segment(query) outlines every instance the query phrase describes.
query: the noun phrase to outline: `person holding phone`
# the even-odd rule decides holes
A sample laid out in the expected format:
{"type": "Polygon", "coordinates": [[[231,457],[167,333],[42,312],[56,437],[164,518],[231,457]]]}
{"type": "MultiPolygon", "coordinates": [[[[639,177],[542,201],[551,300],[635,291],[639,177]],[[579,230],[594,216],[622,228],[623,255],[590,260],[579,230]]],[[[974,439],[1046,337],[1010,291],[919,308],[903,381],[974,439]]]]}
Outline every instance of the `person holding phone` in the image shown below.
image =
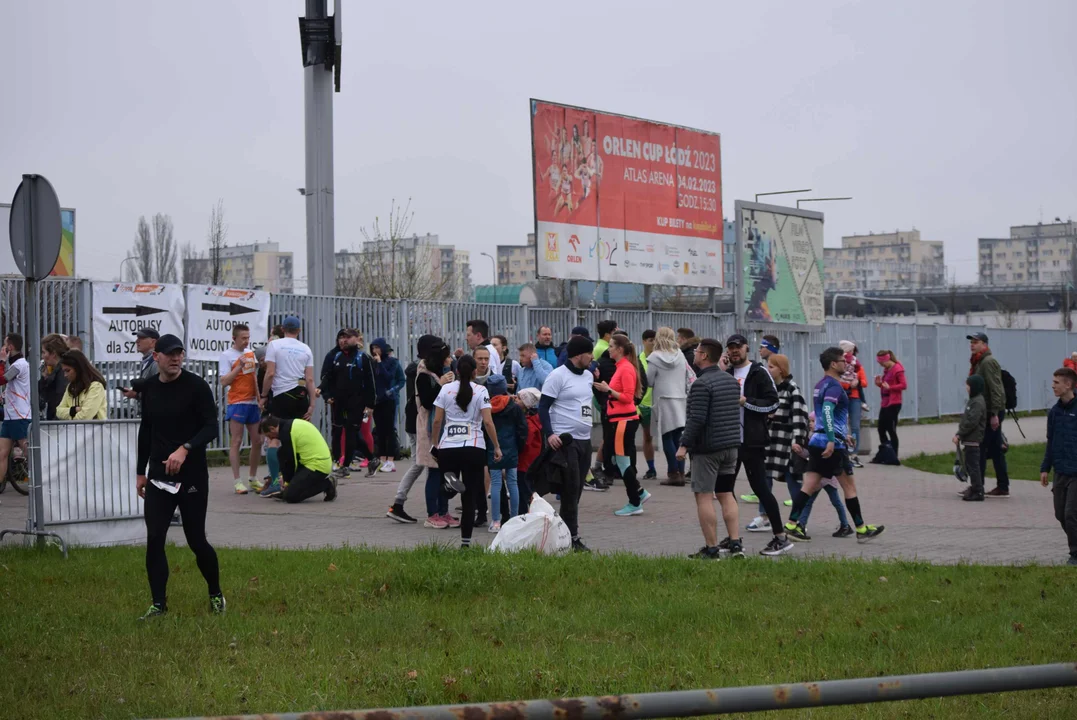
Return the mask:
{"type": "Polygon", "coordinates": [[[148,379],[158,374],[158,367],[155,357],[155,346],[160,337],[157,331],[148,327],[143,327],[135,332],[136,342],[136,350],[141,354],[140,369],[139,377],[132,382],[130,386],[123,389],[123,396],[129,399],[138,399],[143,385],[148,379]]]}

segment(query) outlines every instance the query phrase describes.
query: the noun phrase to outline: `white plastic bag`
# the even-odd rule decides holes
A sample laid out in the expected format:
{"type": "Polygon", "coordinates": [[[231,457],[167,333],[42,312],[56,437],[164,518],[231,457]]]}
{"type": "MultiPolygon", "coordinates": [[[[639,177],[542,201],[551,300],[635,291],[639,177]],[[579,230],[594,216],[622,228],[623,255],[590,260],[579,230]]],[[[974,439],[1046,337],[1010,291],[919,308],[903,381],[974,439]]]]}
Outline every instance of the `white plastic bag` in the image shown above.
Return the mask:
{"type": "Polygon", "coordinates": [[[500,531],[489,547],[494,551],[514,552],[525,549],[534,549],[546,554],[555,554],[566,551],[571,547],[571,535],[564,521],[555,515],[555,510],[549,503],[536,494],[532,496],[529,512],[525,515],[517,516],[504,523],[500,531]]]}

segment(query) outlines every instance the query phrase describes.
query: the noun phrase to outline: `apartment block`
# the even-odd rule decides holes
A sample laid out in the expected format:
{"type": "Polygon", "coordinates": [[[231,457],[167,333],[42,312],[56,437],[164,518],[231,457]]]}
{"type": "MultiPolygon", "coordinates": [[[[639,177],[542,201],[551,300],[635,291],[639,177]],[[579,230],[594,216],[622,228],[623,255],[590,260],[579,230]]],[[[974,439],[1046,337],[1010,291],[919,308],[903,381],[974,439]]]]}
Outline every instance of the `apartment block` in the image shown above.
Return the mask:
{"type": "Polygon", "coordinates": [[[905,288],[940,287],[946,284],[946,271],[943,242],[939,241],[926,241],[921,239],[919,230],[913,230],[888,233],[844,236],[841,248],[824,248],[825,283],[827,291],[851,291],[905,288]]]}
{"type": "MultiPolygon", "coordinates": [[[[232,287],[253,289],[279,293],[294,293],[293,252],[280,252],[278,242],[266,242],[222,247],[220,252],[218,284],[232,287]]],[[[213,282],[214,259],[208,256],[182,259],[183,281],[187,283],[208,284],[213,282]]]]}
{"type": "Polygon", "coordinates": [[[497,275],[495,282],[499,285],[511,285],[522,284],[534,281],[537,277],[536,238],[534,233],[528,233],[526,245],[498,245],[496,258],[497,266],[497,275]]]}
{"type": "Polygon", "coordinates": [[[1071,220],[1063,222],[1056,218],[1056,223],[1010,226],[1010,238],[979,238],[978,246],[979,282],[984,285],[1017,285],[1060,284],[1074,281],[1074,247],[1077,242],[1077,224],[1071,220]]]}

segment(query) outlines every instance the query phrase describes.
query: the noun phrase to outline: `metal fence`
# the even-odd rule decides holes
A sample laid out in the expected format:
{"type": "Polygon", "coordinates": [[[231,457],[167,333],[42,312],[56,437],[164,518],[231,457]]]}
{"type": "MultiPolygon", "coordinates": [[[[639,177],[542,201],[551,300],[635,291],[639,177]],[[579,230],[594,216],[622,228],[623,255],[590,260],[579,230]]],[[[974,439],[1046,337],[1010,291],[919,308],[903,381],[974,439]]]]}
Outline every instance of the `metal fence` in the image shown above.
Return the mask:
{"type": "MultiPolygon", "coordinates": [[[[440,336],[453,348],[466,348],[467,321],[481,318],[508,340],[511,355],[542,326],[551,326],[555,343],[566,340],[574,326],[582,325],[594,332],[598,321],[612,317],[637,341],[645,329],[663,326],[692,329],[697,336],[724,338],[739,329],[734,315],[724,314],[631,310],[549,308],[473,303],[366,299],[273,294],[269,319],[273,325],[292,313],[304,321],[302,338],[313,348],[318,375],[323,357],[335,347],[336,332],[342,327],[358,327],[368,344],[377,337],[385,337],[405,364],[413,359],[416,340],[426,333],[440,336]]],[[[776,331],[798,383],[809,389],[821,374],[817,359],[822,349],[845,339],[856,342],[869,379],[867,401],[876,411],[880,394],[870,381],[878,371],[874,354],[883,349],[892,350],[905,367],[909,386],[902,409],[903,419],[927,418],[960,413],[965,403],[964,379],[968,374],[969,351],[966,336],[984,327],[937,324],[907,324],[857,319],[828,319],[825,330],[809,332],[776,331]]],[[[1018,380],[1018,410],[1034,410],[1049,407],[1054,401],[1050,388],[1052,373],[1077,345],[1077,335],[1060,330],[991,329],[991,348],[1000,361],[1018,380]]],[[[40,284],[42,333],[57,332],[82,337],[88,355],[92,356],[91,294],[89,281],[51,280],[40,284]]],[[[137,363],[104,363],[99,365],[109,384],[109,416],[116,419],[137,417],[137,403],[123,399],[119,390],[137,375],[137,363]]],[[[15,278],[0,279],[0,328],[5,332],[26,330],[22,280],[15,278]]],[[[206,377],[220,398],[216,362],[189,362],[187,368],[206,377]]],[[[221,432],[215,447],[226,447],[227,435],[222,409],[221,432]]],[[[746,333],[757,344],[761,333],[746,333]]],[[[325,425],[325,412],[315,418],[325,425]]]]}

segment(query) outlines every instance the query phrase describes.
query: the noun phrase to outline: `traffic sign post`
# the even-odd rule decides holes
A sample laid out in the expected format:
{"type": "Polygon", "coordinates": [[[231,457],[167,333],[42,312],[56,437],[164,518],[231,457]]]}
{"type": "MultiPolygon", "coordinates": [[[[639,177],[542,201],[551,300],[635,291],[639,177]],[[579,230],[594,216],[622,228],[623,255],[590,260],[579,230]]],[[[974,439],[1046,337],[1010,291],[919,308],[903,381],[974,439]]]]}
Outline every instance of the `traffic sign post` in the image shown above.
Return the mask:
{"type": "Polygon", "coordinates": [[[47,179],[39,175],[28,174],[23,176],[12,202],[9,224],[11,248],[15,261],[25,278],[26,333],[24,350],[29,364],[30,377],[30,406],[31,416],[29,445],[31,498],[25,530],[0,530],[0,539],[9,534],[20,534],[37,537],[39,544],[44,544],[46,537],[58,538],[65,557],[67,553],[66,545],[59,535],[45,530],[40,433],[40,401],[37,379],[34,375],[40,367],[41,330],[39,324],[39,311],[37,283],[49,276],[58,258],[62,237],[60,205],[57,195],[47,179]]]}

